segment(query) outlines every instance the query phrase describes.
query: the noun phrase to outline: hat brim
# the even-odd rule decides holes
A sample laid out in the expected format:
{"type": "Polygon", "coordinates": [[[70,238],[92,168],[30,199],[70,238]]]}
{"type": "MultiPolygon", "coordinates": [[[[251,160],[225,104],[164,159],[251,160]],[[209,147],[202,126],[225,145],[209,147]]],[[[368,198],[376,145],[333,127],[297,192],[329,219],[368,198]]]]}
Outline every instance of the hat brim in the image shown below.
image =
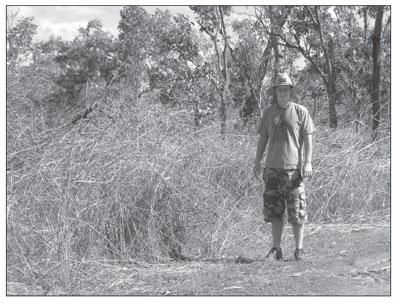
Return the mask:
{"type": "Polygon", "coordinates": [[[294,95],[300,95],[301,93],[301,89],[296,86],[292,85],[288,85],[286,84],[284,85],[277,85],[269,87],[266,92],[267,94],[267,95],[271,96],[274,95],[275,91],[275,88],[278,86],[290,86],[294,95]]]}

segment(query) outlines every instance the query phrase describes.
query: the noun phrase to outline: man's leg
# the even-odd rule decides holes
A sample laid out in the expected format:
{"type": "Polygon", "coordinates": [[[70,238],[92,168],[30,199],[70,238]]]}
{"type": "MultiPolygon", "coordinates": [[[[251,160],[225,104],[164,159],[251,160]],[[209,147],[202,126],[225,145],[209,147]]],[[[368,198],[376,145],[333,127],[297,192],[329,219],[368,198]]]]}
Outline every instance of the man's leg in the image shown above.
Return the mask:
{"type": "Polygon", "coordinates": [[[273,246],[269,253],[268,252],[267,258],[271,253],[275,259],[280,260],[282,259],[282,251],[280,247],[284,224],[283,217],[285,209],[285,199],[284,195],[280,191],[280,183],[279,172],[275,169],[265,169],[263,175],[265,183],[264,200],[264,208],[263,206],[264,220],[266,222],[270,222],[271,226],[273,246]]]}
{"type": "Polygon", "coordinates": [[[296,244],[296,248],[294,254],[296,260],[298,261],[303,260],[303,259],[305,256],[305,254],[303,250],[303,236],[304,238],[303,232],[304,228],[304,224],[293,224],[293,232],[295,239],[296,244]]]}
{"type": "Polygon", "coordinates": [[[295,260],[302,260],[304,256],[303,246],[304,232],[304,224],[307,220],[307,216],[305,199],[304,184],[301,175],[299,171],[294,171],[290,177],[291,181],[287,197],[287,208],[288,212],[289,222],[292,223],[296,247],[295,254],[295,260]]]}
{"type": "Polygon", "coordinates": [[[272,232],[273,246],[279,250],[280,248],[283,230],[284,224],[283,220],[281,220],[276,218],[272,221],[271,226],[272,232]]]}
{"type": "Polygon", "coordinates": [[[297,249],[301,249],[303,248],[304,228],[304,224],[292,224],[293,228],[293,232],[295,240],[296,248],[297,249]]]}

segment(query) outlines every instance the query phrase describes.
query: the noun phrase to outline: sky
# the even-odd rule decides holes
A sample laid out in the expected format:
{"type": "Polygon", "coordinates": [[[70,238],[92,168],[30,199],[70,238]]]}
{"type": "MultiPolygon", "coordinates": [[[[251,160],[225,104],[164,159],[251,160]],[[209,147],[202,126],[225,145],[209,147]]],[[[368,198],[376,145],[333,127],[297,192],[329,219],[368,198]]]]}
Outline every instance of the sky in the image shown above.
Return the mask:
{"type": "MultiPolygon", "coordinates": [[[[35,41],[47,41],[51,35],[60,36],[65,40],[71,40],[78,35],[78,31],[79,27],[86,27],[88,21],[98,18],[103,24],[103,29],[110,32],[114,35],[118,35],[118,23],[120,19],[120,10],[124,7],[121,5],[119,6],[106,4],[101,5],[101,1],[97,2],[86,0],[87,4],[95,3],[98,5],[69,5],[65,6],[53,5],[31,5],[19,6],[7,5],[7,14],[18,11],[18,17],[34,17],[34,23],[38,26],[36,35],[34,38],[35,41]]],[[[156,9],[166,10],[167,9],[174,13],[180,13],[188,16],[194,19],[194,15],[188,6],[192,4],[187,0],[184,5],[141,5],[152,15],[156,9]]],[[[239,4],[243,4],[237,1],[238,5],[233,9],[237,12],[253,13],[253,9],[239,4]]],[[[245,3],[247,5],[251,5],[260,4],[255,1],[245,3]]],[[[242,15],[234,14],[234,18],[240,18],[242,15]]],[[[133,6],[138,1],[128,3],[133,6]]],[[[233,0],[229,5],[236,5],[233,0]]],[[[206,4],[204,0],[200,4],[206,4]]],[[[270,0],[267,4],[273,4],[270,0]]],[[[166,2],[171,4],[171,1],[166,2]]]]}
{"type": "MultiPolygon", "coordinates": [[[[34,22],[38,27],[37,34],[34,39],[38,41],[48,40],[51,35],[60,36],[65,40],[70,40],[77,36],[79,27],[86,27],[87,22],[96,18],[102,22],[104,30],[108,31],[115,35],[119,34],[117,28],[120,17],[120,11],[124,6],[77,6],[7,6],[7,14],[11,11],[16,12],[19,8],[18,17],[35,17],[34,22]]],[[[186,6],[172,7],[164,6],[157,6],[161,9],[168,9],[188,15],[192,11],[186,6]]],[[[149,13],[153,13],[157,7],[155,6],[143,6],[149,13]]]]}
{"type": "MultiPolygon", "coordinates": [[[[103,29],[110,32],[114,35],[118,34],[117,26],[120,19],[120,11],[124,6],[103,5],[101,6],[46,6],[42,5],[38,6],[7,6],[7,14],[18,12],[18,17],[35,17],[34,22],[38,27],[36,36],[34,38],[35,41],[47,41],[51,35],[60,36],[65,40],[71,40],[77,36],[79,27],[86,27],[88,21],[98,18],[103,24],[103,29]]],[[[181,5],[169,6],[160,5],[156,6],[142,6],[152,15],[157,8],[163,10],[169,10],[174,13],[180,13],[188,16],[194,18],[193,13],[187,5],[181,5]]],[[[236,11],[242,12],[246,10],[245,6],[236,7],[236,11]]],[[[236,14],[236,18],[241,16],[236,14]]]]}

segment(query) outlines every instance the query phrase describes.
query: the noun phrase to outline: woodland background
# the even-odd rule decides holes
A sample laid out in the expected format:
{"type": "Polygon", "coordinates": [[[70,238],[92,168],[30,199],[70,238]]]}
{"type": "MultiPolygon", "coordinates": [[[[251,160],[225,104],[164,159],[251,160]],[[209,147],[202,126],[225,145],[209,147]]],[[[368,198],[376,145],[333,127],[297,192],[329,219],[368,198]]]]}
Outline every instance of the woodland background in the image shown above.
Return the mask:
{"type": "Polygon", "coordinates": [[[141,7],[129,6],[121,9],[118,37],[104,31],[99,20],[88,20],[87,28],[80,28],[74,40],[65,41],[60,37],[51,37],[48,41],[32,42],[36,31],[35,18],[19,16],[17,11],[7,15],[7,276],[9,280],[37,284],[50,280],[65,288],[70,288],[84,278],[88,262],[124,262],[130,260],[165,262],[172,259],[221,257],[232,247],[241,243],[262,224],[262,182],[251,177],[257,139],[256,129],[264,108],[270,101],[264,92],[278,71],[287,71],[303,94],[295,101],[309,108],[316,127],[313,167],[315,176],[307,183],[309,222],[322,224],[384,222],[390,221],[391,52],[391,10],[383,6],[254,6],[251,14],[239,19],[227,21],[235,6],[191,6],[195,19],[161,10],[151,14],[141,7]]]}

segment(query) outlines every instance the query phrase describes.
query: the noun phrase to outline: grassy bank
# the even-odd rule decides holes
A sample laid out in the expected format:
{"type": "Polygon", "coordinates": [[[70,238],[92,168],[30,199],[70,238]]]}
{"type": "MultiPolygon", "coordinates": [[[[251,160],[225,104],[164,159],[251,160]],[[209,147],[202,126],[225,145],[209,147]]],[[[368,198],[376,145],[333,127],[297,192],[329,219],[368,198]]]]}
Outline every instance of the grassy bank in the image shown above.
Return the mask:
{"type": "MultiPolygon", "coordinates": [[[[85,269],[88,260],[98,262],[140,260],[148,262],[162,262],[170,259],[171,251],[199,258],[221,257],[232,247],[245,243],[249,235],[269,236],[262,233],[262,181],[252,178],[251,171],[257,140],[255,130],[241,130],[233,127],[237,121],[229,121],[227,134],[223,140],[219,134],[219,124],[210,122],[197,131],[194,127],[192,114],[186,110],[164,107],[150,97],[135,100],[122,95],[101,103],[87,118],[71,124],[67,117],[59,122],[58,127],[35,133],[24,124],[14,125],[15,132],[7,137],[15,148],[7,154],[9,159],[21,158],[22,164],[7,171],[7,266],[9,280],[40,284],[44,280],[52,279],[67,287],[71,286],[85,269]]],[[[350,125],[333,132],[317,126],[314,151],[314,175],[307,183],[309,218],[311,223],[363,223],[389,220],[390,200],[390,137],[383,138],[371,144],[369,134],[355,133],[350,125]]]]}

